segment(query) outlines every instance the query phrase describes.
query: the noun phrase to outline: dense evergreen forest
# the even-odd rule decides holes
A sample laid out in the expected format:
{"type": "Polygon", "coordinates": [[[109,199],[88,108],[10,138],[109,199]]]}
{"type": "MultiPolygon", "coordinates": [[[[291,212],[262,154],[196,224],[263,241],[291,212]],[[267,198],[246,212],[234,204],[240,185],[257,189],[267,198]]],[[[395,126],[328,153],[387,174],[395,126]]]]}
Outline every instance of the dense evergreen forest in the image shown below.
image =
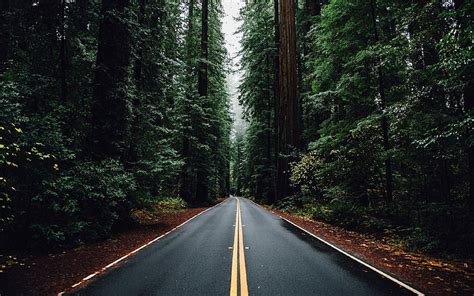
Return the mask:
{"type": "Polygon", "coordinates": [[[182,196],[189,205],[206,204],[218,196],[226,195],[229,187],[229,171],[231,118],[225,81],[227,57],[221,30],[221,5],[219,1],[119,0],[37,0],[33,1],[1,1],[0,36],[0,230],[3,247],[19,246],[48,248],[71,245],[106,237],[116,228],[130,223],[130,209],[147,206],[160,199],[182,196]]]}
{"type": "Polygon", "coordinates": [[[233,131],[226,77],[230,69],[222,31],[220,0],[52,0],[4,1],[0,6],[0,247],[52,248],[70,246],[107,237],[116,229],[133,222],[129,212],[168,198],[181,198],[190,206],[205,204],[232,192],[296,213],[359,231],[391,233],[408,247],[445,255],[471,256],[474,239],[474,161],[473,0],[283,0],[247,1],[241,12],[241,81],[238,100],[243,107],[247,129],[233,131]]]}
{"type": "Polygon", "coordinates": [[[359,0],[348,1],[342,0],[281,0],[277,1],[249,1],[241,13],[243,79],[240,88],[240,99],[249,126],[246,132],[238,132],[234,137],[232,171],[233,191],[269,203],[274,203],[279,208],[351,229],[380,233],[389,233],[409,247],[435,253],[472,255],[470,248],[474,242],[474,135],[473,26],[472,21],[473,1],[453,0],[415,0],[411,1],[359,0]]]}

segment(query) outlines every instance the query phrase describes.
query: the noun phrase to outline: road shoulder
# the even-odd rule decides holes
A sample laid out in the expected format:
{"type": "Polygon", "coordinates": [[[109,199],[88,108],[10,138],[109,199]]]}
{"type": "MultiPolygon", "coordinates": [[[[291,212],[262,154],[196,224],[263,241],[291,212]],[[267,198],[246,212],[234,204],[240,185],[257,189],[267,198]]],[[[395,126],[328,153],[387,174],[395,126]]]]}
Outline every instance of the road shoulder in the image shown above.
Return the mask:
{"type": "Polygon", "coordinates": [[[312,234],[324,240],[361,260],[402,281],[408,283],[414,287],[431,295],[474,295],[474,273],[472,262],[458,262],[439,259],[420,254],[404,251],[401,247],[371,236],[347,230],[321,222],[293,215],[288,213],[266,208],[272,213],[288,220],[312,234]]]}
{"type": "Polygon", "coordinates": [[[178,226],[208,209],[210,207],[189,208],[180,212],[167,214],[159,218],[154,224],[130,229],[117,234],[106,240],[95,243],[82,245],[76,248],[46,255],[18,255],[20,264],[4,272],[2,282],[8,284],[4,295],[56,295],[65,290],[70,289],[72,285],[82,281],[86,277],[101,270],[112,262],[116,261],[153,240],[171,231],[178,226]]]}

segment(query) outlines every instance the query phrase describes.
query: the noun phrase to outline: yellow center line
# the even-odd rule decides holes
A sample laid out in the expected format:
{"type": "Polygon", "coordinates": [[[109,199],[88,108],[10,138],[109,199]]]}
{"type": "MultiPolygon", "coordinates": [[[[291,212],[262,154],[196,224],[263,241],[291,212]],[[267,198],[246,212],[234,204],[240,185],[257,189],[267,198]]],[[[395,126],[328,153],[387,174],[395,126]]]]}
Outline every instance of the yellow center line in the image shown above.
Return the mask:
{"type": "Polygon", "coordinates": [[[236,210],[236,219],[234,235],[233,251],[232,262],[231,279],[230,296],[238,296],[238,267],[240,270],[240,294],[243,296],[248,296],[248,290],[246,268],[245,259],[245,255],[243,239],[243,234],[241,214],[240,204],[240,200],[236,198],[237,203],[236,210]]]}
{"type": "Polygon", "coordinates": [[[241,296],[248,296],[247,276],[246,271],[245,256],[243,240],[243,235],[242,222],[240,206],[240,199],[238,203],[239,223],[239,247],[240,269],[240,282],[241,296]]]}
{"type": "Polygon", "coordinates": [[[236,219],[235,222],[234,240],[233,247],[232,265],[231,276],[231,280],[230,295],[232,296],[236,296],[238,292],[237,281],[237,270],[238,266],[237,259],[238,254],[237,250],[238,238],[238,220],[239,212],[238,203],[238,199],[236,199],[237,201],[236,219]]]}

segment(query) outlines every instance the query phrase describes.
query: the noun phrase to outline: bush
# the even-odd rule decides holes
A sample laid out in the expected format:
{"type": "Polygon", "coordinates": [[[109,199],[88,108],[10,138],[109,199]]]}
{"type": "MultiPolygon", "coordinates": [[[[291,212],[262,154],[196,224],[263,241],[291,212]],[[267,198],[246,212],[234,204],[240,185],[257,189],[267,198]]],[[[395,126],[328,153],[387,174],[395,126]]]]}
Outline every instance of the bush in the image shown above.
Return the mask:
{"type": "Polygon", "coordinates": [[[383,195],[382,169],[384,156],[380,145],[381,141],[379,123],[380,118],[376,116],[371,116],[344,127],[330,125],[325,128],[321,138],[310,144],[311,151],[303,155],[301,159],[293,165],[290,179],[293,184],[299,186],[304,194],[308,194],[318,199],[327,201],[337,199],[344,199],[369,203],[383,195]],[[334,133],[333,129],[343,129],[343,132],[334,133]]]}
{"type": "Polygon", "coordinates": [[[0,124],[0,248],[13,242],[13,238],[23,236],[22,243],[28,239],[28,234],[24,231],[37,216],[37,212],[32,212],[33,208],[33,201],[39,188],[48,180],[54,177],[58,166],[56,156],[52,153],[50,148],[39,142],[32,141],[28,141],[28,137],[20,126],[14,123],[0,124]]]}
{"type": "Polygon", "coordinates": [[[298,205],[297,197],[289,196],[291,197],[287,197],[277,202],[274,207],[279,210],[291,213],[296,213],[301,210],[299,206],[298,205]]]}
{"type": "Polygon", "coordinates": [[[159,200],[155,206],[155,207],[159,209],[161,213],[165,213],[174,212],[180,211],[188,207],[187,203],[180,197],[175,197],[173,198],[169,197],[167,198],[163,198],[159,200]]]}
{"type": "Polygon", "coordinates": [[[451,257],[472,258],[472,252],[469,247],[474,244],[474,219],[466,208],[453,206],[452,204],[409,201],[395,201],[389,204],[383,203],[375,203],[369,206],[348,200],[335,199],[331,201],[323,201],[305,196],[300,195],[284,199],[277,203],[276,207],[281,210],[307,217],[351,230],[362,232],[386,235],[395,242],[404,245],[408,250],[420,251],[440,256],[451,257]]]}
{"type": "Polygon", "coordinates": [[[43,246],[51,246],[75,244],[108,236],[116,222],[128,218],[132,204],[128,198],[135,189],[135,181],[130,173],[126,172],[121,163],[111,159],[99,163],[85,162],[79,163],[55,180],[46,184],[46,190],[32,200],[33,206],[38,212],[30,226],[31,235],[34,242],[43,246]]]}
{"type": "Polygon", "coordinates": [[[143,208],[133,209],[131,213],[131,218],[137,223],[143,225],[151,225],[156,224],[159,220],[160,216],[168,214],[176,213],[184,210],[189,205],[180,197],[167,197],[165,198],[150,198],[143,208]]]}
{"type": "Polygon", "coordinates": [[[411,214],[407,224],[408,225],[399,236],[399,240],[409,248],[415,250],[420,250],[426,252],[447,256],[453,255],[458,256],[473,257],[472,250],[470,250],[470,246],[474,245],[474,219],[467,209],[463,207],[445,203],[424,203],[420,202],[412,206],[405,205],[405,210],[410,209],[411,214]]]}
{"type": "Polygon", "coordinates": [[[381,231],[387,228],[389,224],[386,220],[374,215],[375,210],[365,206],[359,205],[355,203],[338,200],[337,200],[324,204],[318,203],[313,205],[310,209],[312,218],[323,221],[349,229],[367,232],[376,232],[381,231]]]}

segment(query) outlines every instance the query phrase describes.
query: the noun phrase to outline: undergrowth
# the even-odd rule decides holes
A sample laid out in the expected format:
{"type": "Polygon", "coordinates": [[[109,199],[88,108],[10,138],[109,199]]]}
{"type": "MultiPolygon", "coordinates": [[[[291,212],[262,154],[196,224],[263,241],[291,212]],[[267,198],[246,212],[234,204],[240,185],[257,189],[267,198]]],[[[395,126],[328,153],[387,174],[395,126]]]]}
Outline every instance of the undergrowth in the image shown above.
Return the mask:
{"type": "Polygon", "coordinates": [[[147,225],[151,224],[155,224],[160,217],[167,214],[177,213],[182,211],[187,208],[188,208],[188,204],[180,197],[163,197],[165,198],[151,199],[143,203],[146,205],[142,208],[132,210],[131,216],[133,220],[140,224],[147,225]]]}
{"type": "Polygon", "coordinates": [[[442,203],[408,202],[376,203],[369,205],[365,205],[345,200],[338,199],[323,201],[300,196],[294,196],[280,201],[274,207],[285,212],[324,222],[350,230],[381,236],[403,246],[408,250],[423,252],[432,255],[454,259],[459,258],[474,259],[470,246],[474,246],[474,220],[464,208],[442,203]]]}

